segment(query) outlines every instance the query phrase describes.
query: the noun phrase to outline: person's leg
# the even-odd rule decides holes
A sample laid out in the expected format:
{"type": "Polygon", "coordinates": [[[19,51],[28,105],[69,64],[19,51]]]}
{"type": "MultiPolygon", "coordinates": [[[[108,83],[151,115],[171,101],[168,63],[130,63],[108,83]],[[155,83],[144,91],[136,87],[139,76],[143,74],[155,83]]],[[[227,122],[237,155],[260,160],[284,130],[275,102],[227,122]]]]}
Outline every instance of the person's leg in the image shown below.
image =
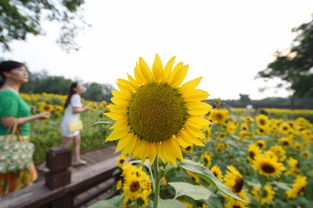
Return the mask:
{"type": "Polygon", "coordinates": [[[74,136],[73,140],[74,144],[74,164],[77,164],[75,165],[79,164],[81,159],[80,158],[80,143],[81,137],[80,139],[80,134],[79,134],[75,136],[74,136]]]}
{"type": "Polygon", "coordinates": [[[69,148],[74,139],[74,137],[65,137],[63,138],[63,142],[62,146],[68,148],[69,148]]]}
{"type": "Polygon", "coordinates": [[[80,154],[80,148],[81,138],[79,133],[76,137],[75,135],[73,139],[74,145],[74,160],[73,164],[76,165],[82,165],[86,164],[86,161],[82,160],[81,161],[80,154]]]}

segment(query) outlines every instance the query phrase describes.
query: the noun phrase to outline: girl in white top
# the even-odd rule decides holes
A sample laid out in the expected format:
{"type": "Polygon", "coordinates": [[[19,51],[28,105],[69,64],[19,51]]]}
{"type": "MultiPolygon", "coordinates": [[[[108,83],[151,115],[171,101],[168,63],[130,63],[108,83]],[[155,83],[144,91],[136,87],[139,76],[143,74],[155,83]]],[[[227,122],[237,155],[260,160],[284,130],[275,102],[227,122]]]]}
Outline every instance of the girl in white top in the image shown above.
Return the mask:
{"type": "Polygon", "coordinates": [[[88,106],[83,108],[80,99],[80,95],[84,93],[85,89],[83,85],[79,83],[75,82],[70,86],[70,90],[64,107],[65,108],[65,112],[64,117],[61,123],[61,129],[63,138],[64,136],[63,142],[63,146],[69,148],[70,144],[74,142],[73,157],[73,164],[74,166],[87,164],[86,163],[86,161],[81,160],[80,157],[80,142],[81,140],[80,135],[80,131],[78,130],[74,132],[70,132],[68,126],[69,122],[78,121],[80,117],[79,113],[89,110],[91,108],[88,106]]]}

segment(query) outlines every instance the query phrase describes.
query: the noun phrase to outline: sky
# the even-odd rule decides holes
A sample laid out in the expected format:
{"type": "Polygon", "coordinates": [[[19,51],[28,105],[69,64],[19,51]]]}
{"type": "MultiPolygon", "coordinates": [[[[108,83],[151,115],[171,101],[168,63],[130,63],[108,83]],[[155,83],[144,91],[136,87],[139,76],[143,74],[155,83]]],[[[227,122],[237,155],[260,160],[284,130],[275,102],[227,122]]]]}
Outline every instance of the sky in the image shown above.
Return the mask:
{"type": "Polygon", "coordinates": [[[158,53],[164,65],[172,56],[176,56],[176,63],[182,61],[190,66],[185,81],[202,76],[202,81],[198,88],[207,91],[212,95],[208,98],[238,99],[240,94],[249,94],[251,99],[260,99],[270,96],[286,97],[291,93],[287,91],[271,89],[261,93],[259,89],[265,86],[275,86],[280,80],[275,80],[268,82],[254,78],[259,71],[265,69],[268,63],[274,60],[274,51],[289,48],[296,34],[291,32],[292,28],[311,20],[313,12],[313,0],[258,0],[214,0],[126,0],[102,1],[88,0],[84,6],[84,18],[92,27],[86,28],[76,39],[81,48],[78,52],[65,53],[55,42],[58,36],[55,23],[44,22],[43,27],[46,32],[47,36],[28,36],[27,41],[15,41],[11,43],[12,51],[0,55],[6,59],[11,59],[26,62],[32,72],[36,72],[45,69],[52,75],[62,75],[68,78],[78,78],[87,82],[92,81],[111,84],[116,87],[115,81],[119,78],[127,78],[126,73],[133,74],[133,70],[139,57],[144,58],[151,67],[156,53],[158,53]]]}

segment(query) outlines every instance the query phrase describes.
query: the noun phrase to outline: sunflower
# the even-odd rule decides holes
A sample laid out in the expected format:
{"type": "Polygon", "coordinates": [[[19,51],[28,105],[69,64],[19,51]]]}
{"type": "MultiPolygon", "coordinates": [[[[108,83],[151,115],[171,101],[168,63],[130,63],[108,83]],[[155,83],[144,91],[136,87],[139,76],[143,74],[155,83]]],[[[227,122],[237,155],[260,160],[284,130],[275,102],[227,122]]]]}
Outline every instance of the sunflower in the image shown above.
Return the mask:
{"type": "Polygon", "coordinates": [[[227,120],[229,119],[229,114],[227,110],[223,109],[215,109],[211,110],[209,117],[213,122],[214,123],[218,124],[222,124],[227,120]]]}
{"type": "Polygon", "coordinates": [[[220,166],[214,165],[210,170],[218,180],[222,181],[223,174],[222,173],[221,169],[218,167],[220,166]]]}
{"type": "Polygon", "coordinates": [[[201,80],[201,77],[182,84],[188,70],[188,66],[180,62],[173,69],[174,57],[163,67],[160,58],[156,55],[151,71],[144,60],[140,57],[135,69],[135,79],[128,74],[128,80],[122,79],[118,79],[117,83],[119,91],[112,90],[113,97],[111,102],[115,103],[107,107],[112,111],[104,114],[117,122],[111,127],[113,131],[105,141],[112,141],[119,140],[117,145],[116,152],[122,151],[122,154],[129,154],[144,161],[148,156],[152,164],[158,155],[163,161],[176,164],[176,159],[184,160],[183,159],[180,147],[184,147],[194,144],[204,146],[199,138],[206,138],[201,129],[209,124],[208,120],[202,118],[212,107],[206,103],[200,102],[209,96],[206,91],[195,89],[201,80]]]}
{"type": "Polygon", "coordinates": [[[247,132],[249,130],[248,127],[247,123],[242,123],[241,126],[241,131],[247,132]]]}
{"type": "Polygon", "coordinates": [[[224,178],[224,184],[232,190],[233,192],[238,194],[239,193],[243,190],[244,182],[242,175],[239,172],[234,166],[227,166],[227,172],[224,178]]]}
{"type": "Polygon", "coordinates": [[[306,151],[303,151],[300,153],[302,157],[307,158],[305,159],[310,159],[311,157],[311,155],[309,151],[305,150],[306,151]]]}
{"type": "Polygon", "coordinates": [[[58,105],[55,105],[54,108],[55,109],[54,112],[55,114],[59,114],[63,111],[63,107],[58,105]]]}
{"type": "Polygon", "coordinates": [[[40,105],[40,109],[38,109],[42,112],[48,112],[48,113],[52,112],[54,108],[53,109],[53,105],[48,104],[44,103],[46,104],[40,105]]]}
{"type": "Polygon", "coordinates": [[[211,158],[212,160],[211,155],[212,154],[202,154],[200,157],[203,162],[203,165],[208,168],[209,168],[211,164],[211,158]]]}
{"type": "Polygon", "coordinates": [[[305,186],[306,186],[307,182],[306,179],[308,178],[305,176],[297,176],[297,177],[293,185],[292,184],[292,189],[287,190],[285,193],[287,194],[288,198],[294,199],[299,195],[303,195],[303,191],[305,186]]]}
{"type": "Polygon", "coordinates": [[[299,174],[300,172],[299,168],[299,164],[298,160],[297,160],[292,157],[290,157],[287,161],[289,167],[285,174],[286,176],[291,175],[295,176],[299,174]]]}
{"type": "Polygon", "coordinates": [[[123,187],[123,190],[125,194],[129,199],[134,200],[140,197],[140,195],[144,188],[144,184],[142,182],[140,178],[134,175],[130,175],[125,179],[125,183],[123,187]]]}
{"type": "Polygon", "coordinates": [[[257,156],[256,155],[254,162],[253,160],[252,166],[258,173],[264,175],[268,177],[275,177],[279,176],[284,169],[283,164],[279,162],[278,162],[276,158],[273,158],[266,154],[261,154],[257,156]]]}
{"type": "Polygon", "coordinates": [[[290,146],[291,142],[291,138],[289,137],[286,137],[282,138],[279,140],[280,144],[284,145],[285,146],[290,146]]]}
{"type": "Polygon", "coordinates": [[[199,176],[196,174],[190,171],[186,171],[187,173],[191,178],[194,183],[198,184],[200,179],[199,180],[199,176]]]}
{"type": "Polygon", "coordinates": [[[256,143],[257,146],[261,149],[265,148],[266,145],[264,140],[258,140],[256,143]]]}
{"type": "Polygon", "coordinates": [[[277,145],[270,147],[270,148],[269,150],[273,152],[274,152],[279,159],[279,161],[282,161],[287,157],[285,156],[286,152],[283,148],[283,147],[279,145],[277,145]]]}
{"type": "Polygon", "coordinates": [[[228,122],[227,125],[227,132],[230,134],[235,134],[237,131],[237,123],[235,122],[228,122]]]}
{"type": "Polygon", "coordinates": [[[183,148],[182,149],[183,152],[188,154],[189,153],[193,152],[193,145],[189,145],[183,148]]]}
{"type": "Polygon", "coordinates": [[[248,124],[252,124],[253,120],[254,119],[250,116],[246,116],[245,119],[248,124]]]}
{"type": "Polygon", "coordinates": [[[259,127],[263,129],[268,127],[269,123],[269,120],[267,116],[262,114],[258,115],[256,117],[256,122],[259,127]]]}
{"type": "Polygon", "coordinates": [[[256,156],[258,156],[261,152],[259,146],[258,146],[255,144],[251,144],[252,145],[249,145],[248,150],[249,156],[248,154],[248,159],[251,163],[252,162],[254,161],[256,156]]]}
{"type": "Polygon", "coordinates": [[[293,145],[293,148],[298,151],[301,149],[301,144],[299,143],[297,143],[293,145]]]}
{"type": "Polygon", "coordinates": [[[232,199],[233,200],[228,200],[226,204],[225,203],[225,208],[244,208],[246,207],[246,203],[236,200],[232,199]]]}
{"type": "Polygon", "coordinates": [[[254,198],[262,204],[262,205],[267,203],[271,203],[273,201],[275,194],[275,193],[272,188],[269,184],[268,184],[263,187],[264,188],[259,188],[255,186],[253,186],[252,195],[253,193],[254,198]]]}
{"type": "Polygon", "coordinates": [[[117,163],[118,167],[122,167],[124,164],[128,162],[128,160],[126,156],[124,155],[120,155],[117,160],[117,163]]]}
{"type": "Polygon", "coordinates": [[[292,130],[288,122],[283,122],[285,123],[282,123],[279,127],[280,132],[284,134],[284,135],[288,135],[291,130],[292,130]]]}

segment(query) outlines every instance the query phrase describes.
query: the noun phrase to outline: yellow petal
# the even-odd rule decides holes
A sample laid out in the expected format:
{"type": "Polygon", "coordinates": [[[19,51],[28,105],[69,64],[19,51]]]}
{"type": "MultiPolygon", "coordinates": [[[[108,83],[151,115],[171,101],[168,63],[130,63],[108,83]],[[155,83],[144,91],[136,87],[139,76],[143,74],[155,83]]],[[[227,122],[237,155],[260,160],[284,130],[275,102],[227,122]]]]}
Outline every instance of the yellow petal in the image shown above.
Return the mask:
{"type": "Polygon", "coordinates": [[[191,123],[193,126],[197,126],[199,128],[207,127],[210,123],[210,121],[208,121],[208,120],[201,117],[192,116],[187,119],[187,123],[191,123]]]}
{"type": "Polygon", "coordinates": [[[207,92],[203,90],[195,89],[196,90],[191,90],[184,93],[183,94],[184,100],[187,102],[197,102],[201,101],[205,99],[209,96],[209,92],[208,94],[207,92]]]}
{"type": "Polygon", "coordinates": [[[124,106],[125,107],[129,105],[129,101],[116,97],[112,97],[111,100],[114,104],[124,106]]]}
{"type": "Polygon", "coordinates": [[[152,74],[148,65],[147,64],[144,60],[144,59],[140,57],[139,60],[140,67],[141,71],[141,75],[142,74],[144,79],[144,83],[149,83],[153,81],[152,74]]]}
{"type": "Polygon", "coordinates": [[[185,148],[190,145],[193,144],[188,142],[187,142],[179,136],[176,136],[178,144],[182,147],[185,148]]]}
{"type": "Polygon", "coordinates": [[[177,74],[179,71],[179,70],[183,68],[183,62],[179,62],[174,68],[172,72],[171,71],[169,78],[168,77],[168,82],[171,86],[172,84],[175,80],[175,76],[177,76],[177,74]]]}
{"type": "Polygon", "coordinates": [[[202,79],[202,77],[198,77],[200,78],[197,78],[193,80],[189,81],[184,84],[179,88],[182,93],[186,93],[184,92],[195,89],[198,86],[202,79]]]}
{"type": "Polygon", "coordinates": [[[154,62],[152,68],[153,73],[154,77],[154,79],[156,82],[160,82],[162,80],[163,74],[163,66],[161,60],[158,55],[159,54],[156,54],[154,62]]]}
{"type": "Polygon", "coordinates": [[[127,135],[119,140],[119,141],[116,148],[115,153],[116,153],[122,150],[123,149],[132,142],[133,142],[132,140],[132,136],[129,134],[127,135]]]}
{"type": "Polygon", "coordinates": [[[110,112],[108,113],[104,113],[105,116],[107,116],[113,120],[117,120],[116,121],[118,120],[125,119],[126,115],[125,115],[121,113],[114,113],[110,112]]]}
{"type": "Polygon", "coordinates": [[[148,155],[150,161],[150,164],[153,164],[156,157],[157,151],[157,144],[150,144],[149,146],[149,150],[148,153],[147,151],[148,155]]]}
{"type": "Polygon", "coordinates": [[[181,84],[184,80],[186,76],[188,69],[188,65],[183,66],[180,70],[179,68],[175,74],[175,72],[175,70],[173,71],[174,77],[171,83],[171,86],[175,87],[175,88],[181,85],[181,84]]]}
{"type": "Polygon", "coordinates": [[[114,123],[110,128],[110,129],[114,129],[125,128],[127,127],[127,119],[123,119],[125,120],[119,120],[114,123]]]}
{"type": "Polygon", "coordinates": [[[136,66],[134,70],[135,77],[138,83],[139,81],[140,85],[142,83],[144,83],[144,78],[141,72],[140,64],[138,63],[136,63],[136,66]]]}
{"type": "Polygon", "coordinates": [[[212,106],[206,103],[202,102],[197,102],[199,103],[188,103],[186,104],[188,109],[188,113],[191,115],[194,115],[199,116],[207,114],[212,108],[212,106]]]}
{"type": "Polygon", "coordinates": [[[180,135],[180,137],[188,143],[195,144],[199,146],[204,146],[204,144],[198,139],[194,136],[189,134],[186,132],[184,131],[186,130],[181,130],[180,135]]]}
{"type": "Polygon", "coordinates": [[[127,135],[129,130],[129,126],[128,128],[122,129],[117,129],[113,130],[111,134],[106,138],[106,142],[110,141],[114,141],[119,139],[127,135]]]}
{"type": "Polygon", "coordinates": [[[136,92],[136,87],[131,84],[131,83],[126,80],[122,79],[118,79],[116,83],[120,90],[130,91],[132,94],[135,90],[136,92]]]}
{"type": "Polygon", "coordinates": [[[164,74],[162,82],[167,82],[170,76],[172,69],[172,68],[174,64],[175,58],[175,56],[171,58],[166,65],[164,69],[164,74]]]}
{"type": "Polygon", "coordinates": [[[122,151],[122,155],[132,154],[133,150],[135,147],[138,140],[136,136],[132,134],[131,133],[129,139],[132,141],[128,144],[130,145],[125,146],[125,147],[122,151]]]}
{"type": "Polygon", "coordinates": [[[202,129],[198,129],[189,125],[187,125],[184,127],[184,131],[185,131],[191,135],[192,135],[199,138],[205,138],[205,136],[201,130],[202,129]]]}
{"type": "Polygon", "coordinates": [[[134,86],[138,86],[141,84],[136,80],[132,77],[132,76],[127,73],[128,79],[130,83],[134,86]]]}

